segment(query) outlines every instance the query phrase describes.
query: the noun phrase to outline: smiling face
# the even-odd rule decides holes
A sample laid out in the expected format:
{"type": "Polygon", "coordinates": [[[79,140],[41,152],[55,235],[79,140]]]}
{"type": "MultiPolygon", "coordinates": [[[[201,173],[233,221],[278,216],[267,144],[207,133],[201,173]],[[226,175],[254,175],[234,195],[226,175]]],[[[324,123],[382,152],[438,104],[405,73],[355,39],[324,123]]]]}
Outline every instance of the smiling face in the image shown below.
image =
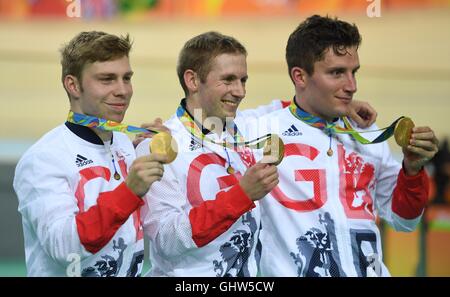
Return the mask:
{"type": "Polygon", "coordinates": [[[309,76],[306,71],[302,71],[303,80],[299,83],[295,83],[297,92],[296,96],[298,104],[306,111],[323,119],[330,121],[338,117],[348,115],[349,109],[349,105],[352,101],[353,95],[357,90],[355,75],[360,66],[357,47],[349,47],[342,51],[343,55],[336,54],[331,48],[327,49],[323,59],[314,63],[313,74],[309,76]]]}
{"type": "Polygon", "coordinates": [[[205,81],[198,80],[198,86],[196,92],[191,97],[190,108],[202,108],[203,120],[207,117],[217,117],[223,121],[227,118],[236,116],[237,109],[241,101],[245,96],[246,92],[245,85],[248,78],[247,69],[246,56],[242,54],[220,54],[213,59],[210,70],[206,77],[205,81]]]}
{"type": "Polygon", "coordinates": [[[133,73],[127,56],[122,57],[114,60],[86,64],[82,70],[81,83],[71,99],[71,110],[75,112],[119,122],[123,120],[126,111],[129,105],[133,92],[131,81],[133,73]]]}

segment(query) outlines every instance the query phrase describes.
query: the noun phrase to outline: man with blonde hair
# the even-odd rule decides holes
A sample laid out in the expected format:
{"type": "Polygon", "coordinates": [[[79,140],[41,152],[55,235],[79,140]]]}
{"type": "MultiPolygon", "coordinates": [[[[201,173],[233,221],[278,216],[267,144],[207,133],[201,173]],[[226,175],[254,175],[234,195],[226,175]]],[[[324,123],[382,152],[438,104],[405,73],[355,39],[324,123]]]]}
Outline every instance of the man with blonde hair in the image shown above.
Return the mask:
{"type": "MultiPolygon", "coordinates": [[[[150,276],[230,276],[245,277],[257,275],[261,246],[258,239],[261,217],[258,204],[279,182],[276,165],[255,161],[252,150],[242,145],[245,140],[245,121],[283,107],[279,100],[252,110],[238,111],[238,107],[246,94],[246,83],[248,78],[245,47],[235,38],[216,32],[207,32],[192,38],[185,43],[179,55],[177,73],[186,97],[182,99],[175,113],[165,124],[179,144],[179,154],[172,163],[165,165],[165,173],[161,181],[152,187],[146,197],[146,203],[142,210],[144,231],[150,239],[150,257],[152,264],[150,276]]],[[[138,155],[148,155],[148,139],[139,144],[136,150],[138,155]]]]}
{"type": "MultiPolygon", "coordinates": [[[[143,261],[143,236],[139,214],[140,208],[144,203],[141,198],[147,191],[152,183],[160,179],[163,173],[161,162],[165,160],[164,156],[152,155],[136,159],[133,145],[125,134],[93,128],[75,123],[70,115],[67,121],[47,133],[23,155],[17,166],[14,181],[14,187],[18,197],[24,232],[27,272],[29,276],[139,276],[143,261]]],[[[129,36],[120,37],[102,32],[81,32],[61,49],[62,82],[69,98],[71,114],[76,114],[84,120],[103,119],[120,123],[123,119],[133,93],[131,78],[133,74],[129,61],[129,52],[132,46],[129,36]]]]}

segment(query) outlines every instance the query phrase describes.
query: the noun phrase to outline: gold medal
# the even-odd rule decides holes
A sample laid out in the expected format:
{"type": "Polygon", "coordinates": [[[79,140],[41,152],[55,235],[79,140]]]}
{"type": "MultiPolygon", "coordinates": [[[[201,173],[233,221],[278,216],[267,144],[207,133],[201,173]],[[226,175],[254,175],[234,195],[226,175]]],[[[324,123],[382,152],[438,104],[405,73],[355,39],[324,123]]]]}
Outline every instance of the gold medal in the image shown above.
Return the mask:
{"type": "Polygon", "coordinates": [[[235,172],[234,168],[232,166],[228,166],[226,171],[228,172],[226,173],[232,174],[236,173],[235,172]]]}
{"type": "Polygon", "coordinates": [[[327,155],[331,157],[333,155],[333,151],[330,147],[327,151],[327,155]]]}
{"type": "Polygon", "coordinates": [[[120,180],[120,174],[116,172],[114,174],[114,179],[116,180],[120,180]]]}
{"type": "Polygon", "coordinates": [[[165,155],[167,156],[167,160],[166,164],[171,163],[176,158],[177,154],[178,148],[176,140],[172,138],[172,137],[169,133],[165,132],[161,132],[152,137],[152,140],[149,147],[151,153],[155,153],[165,155]]]}
{"type": "Polygon", "coordinates": [[[415,126],[413,121],[410,118],[406,117],[400,120],[397,124],[394,131],[394,135],[396,143],[403,148],[405,148],[409,145],[409,141],[412,133],[412,128],[415,126]]]}
{"type": "Polygon", "coordinates": [[[261,161],[261,162],[270,164],[277,165],[281,163],[284,157],[284,144],[281,138],[276,134],[271,134],[271,136],[267,141],[264,147],[263,152],[264,157],[261,161]]]}

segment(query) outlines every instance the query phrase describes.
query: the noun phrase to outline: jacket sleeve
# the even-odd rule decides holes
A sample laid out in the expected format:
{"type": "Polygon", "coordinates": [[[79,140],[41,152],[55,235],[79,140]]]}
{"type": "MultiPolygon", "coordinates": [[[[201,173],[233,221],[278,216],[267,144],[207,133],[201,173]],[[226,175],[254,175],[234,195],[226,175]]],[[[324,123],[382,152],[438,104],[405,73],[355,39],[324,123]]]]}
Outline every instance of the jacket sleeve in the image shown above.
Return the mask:
{"type": "Polygon", "coordinates": [[[428,200],[429,190],[429,179],[424,169],[422,169],[416,176],[407,176],[403,167],[399,172],[396,186],[393,193],[392,210],[394,213],[404,219],[413,219],[421,216],[428,200]]]}
{"type": "Polygon", "coordinates": [[[27,155],[17,166],[14,181],[14,187],[19,200],[19,211],[22,215],[23,222],[30,226],[36,237],[49,256],[62,265],[67,264],[67,256],[71,253],[77,253],[82,259],[100,250],[114,235],[119,227],[126,221],[130,214],[143,204],[143,200],[136,196],[123,184],[110,192],[100,193],[96,205],[91,207],[84,212],[80,212],[74,192],[74,185],[70,185],[69,179],[67,175],[71,170],[64,164],[64,160],[54,159],[58,156],[50,156],[44,152],[27,155]]]}
{"type": "Polygon", "coordinates": [[[95,253],[102,249],[114,236],[117,231],[128,219],[131,214],[144,204],[143,200],[137,196],[123,182],[112,191],[100,193],[97,199],[97,204],[91,207],[85,212],[76,214],[75,217],[78,234],[81,242],[85,249],[92,253],[95,253]]]}
{"type": "Polygon", "coordinates": [[[141,216],[145,234],[151,239],[153,246],[159,254],[167,258],[180,256],[194,249],[204,246],[222,234],[243,214],[256,206],[245,194],[237,183],[227,191],[219,191],[214,200],[209,200],[191,208],[186,194],[181,191],[183,187],[179,184],[179,180],[174,173],[175,169],[173,164],[165,165],[164,176],[160,182],[153,184],[146,196],[146,202],[141,211],[141,216]]]}
{"type": "Polygon", "coordinates": [[[396,230],[409,232],[414,230],[419,222],[426,204],[429,191],[429,186],[428,177],[423,169],[417,176],[407,176],[399,163],[393,159],[387,143],[383,143],[383,156],[382,163],[377,181],[376,199],[375,204],[380,215],[386,221],[396,230]]]}

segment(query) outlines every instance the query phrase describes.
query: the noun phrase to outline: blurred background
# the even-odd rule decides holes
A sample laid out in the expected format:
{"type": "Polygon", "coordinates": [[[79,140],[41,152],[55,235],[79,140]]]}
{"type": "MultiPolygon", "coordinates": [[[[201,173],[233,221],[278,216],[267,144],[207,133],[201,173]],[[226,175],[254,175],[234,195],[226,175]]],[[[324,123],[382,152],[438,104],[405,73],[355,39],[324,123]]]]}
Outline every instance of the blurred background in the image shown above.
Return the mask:
{"type": "MultiPolygon", "coordinates": [[[[195,35],[212,30],[234,36],[247,46],[249,79],[246,98],[240,108],[255,107],[276,98],[288,100],[294,95],[284,59],[284,50],[288,36],[302,20],[314,13],[328,14],[357,24],[363,37],[363,43],[359,50],[361,68],[358,74],[358,88],[357,99],[369,101],[378,112],[378,125],[384,127],[401,115],[410,116],[417,125],[428,125],[433,128],[441,142],[441,151],[427,167],[432,187],[429,206],[417,231],[410,233],[398,233],[382,223],[385,261],[393,276],[450,276],[450,156],[447,140],[450,136],[450,130],[445,123],[450,111],[450,0],[133,0],[0,0],[0,125],[0,203],[0,276],[26,276],[21,218],[17,210],[18,202],[12,187],[15,165],[27,148],[47,131],[65,121],[70,106],[60,80],[59,48],[79,32],[85,30],[101,30],[119,35],[129,33],[135,41],[131,56],[134,90],[133,100],[124,122],[135,125],[150,121],[158,116],[166,119],[173,113],[183,94],[176,75],[176,58],[184,42],[195,35]]],[[[401,153],[395,143],[389,142],[396,157],[401,158],[401,153]]]]}

